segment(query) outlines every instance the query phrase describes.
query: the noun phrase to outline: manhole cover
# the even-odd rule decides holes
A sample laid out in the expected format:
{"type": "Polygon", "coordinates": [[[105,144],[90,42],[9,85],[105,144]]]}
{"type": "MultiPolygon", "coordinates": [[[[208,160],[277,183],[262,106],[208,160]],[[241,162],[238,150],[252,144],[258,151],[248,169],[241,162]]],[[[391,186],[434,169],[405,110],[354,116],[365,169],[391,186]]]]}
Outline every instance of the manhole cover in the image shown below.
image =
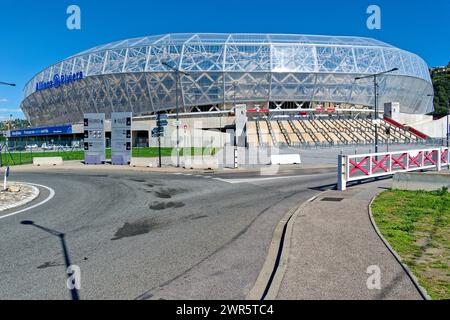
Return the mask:
{"type": "Polygon", "coordinates": [[[343,198],[338,198],[330,197],[326,197],[324,198],[320,201],[329,202],[340,202],[345,199],[343,198]]]}

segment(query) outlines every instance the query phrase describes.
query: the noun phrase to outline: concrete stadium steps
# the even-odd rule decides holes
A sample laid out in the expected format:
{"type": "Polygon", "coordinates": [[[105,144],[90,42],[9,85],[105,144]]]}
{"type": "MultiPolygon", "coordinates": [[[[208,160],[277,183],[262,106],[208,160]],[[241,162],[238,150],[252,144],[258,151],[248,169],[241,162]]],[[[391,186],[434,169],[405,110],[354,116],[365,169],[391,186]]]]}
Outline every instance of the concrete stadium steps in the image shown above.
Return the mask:
{"type": "Polygon", "coordinates": [[[273,135],[276,141],[276,143],[280,144],[284,143],[289,145],[289,143],[287,143],[286,138],[283,133],[277,121],[271,121],[270,123],[272,130],[273,135]]]}
{"type": "Polygon", "coordinates": [[[263,120],[261,121],[259,121],[259,125],[260,129],[259,133],[260,139],[260,144],[263,145],[269,146],[273,146],[273,143],[272,136],[269,129],[267,122],[268,121],[263,120]]]}
{"type": "Polygon", "coordinates": [[[306,143],[307,141],[304,136],[303,136],[301,132],[296,125],[294,121],[290,120],[288,122],[293,131],[296,135],[300,142],[301,143],[306,143]]]}
{"type": "Polygon", "coordinates": [[[256,123],[255,121],[251,121],[247,123],[247,138],[249,146],[254,147],[258,147],[259,145],[258,133],[257,132],[256,123]]]}
{"type": "Polygon", "coordinates": [[[301,140],[300,137],[296,134],[292,125],[289,121],[283,121],[282,124],[286,130],[291,141],[291,145],[301,144],[301,140]]]}
{"type": "MultiPolygon", "coordinates": [[[[264,119],[249,121],[247,126],[248,144],[253,147],[260,146],[275,146],[286,145],[290,146],[338,145],[361,144],[370,144],[375,142],[375,134],[372,120],[355,118],[356,119],[344,118],[337,119],[319,117],[315,119],[277,120],[272,120],[264,119]]],[[[382,119],[378,129],[378,135],[380,143],[393,143],[414,142],[421,139],[407,130],[395,126],[383,120],[382,119]],[[387,127],[391,129],[391,134],[388,138],[386,132],[387,127]]]]}

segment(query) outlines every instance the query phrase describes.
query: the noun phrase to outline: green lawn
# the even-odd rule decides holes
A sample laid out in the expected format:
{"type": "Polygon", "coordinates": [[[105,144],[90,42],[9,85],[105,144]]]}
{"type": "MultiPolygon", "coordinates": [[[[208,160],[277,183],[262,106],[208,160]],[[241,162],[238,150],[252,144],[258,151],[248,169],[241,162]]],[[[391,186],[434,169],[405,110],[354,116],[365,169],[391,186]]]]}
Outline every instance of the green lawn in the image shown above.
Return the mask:
{"type": "MultiPolygon", "coordinates": [[[[32,159],[36,157],[62,157],[64,161],[77,160],[84,160],[84,152],[82,151],[37,152],[24,151],[22,152],[2,153],[1,158],[1,163],[3,166],[7,165],[11,166],[32,163],[32,159]]],[[[159,156],[158,148],[135,148],[132,152],[133,157],[146,157],[150,158],[159,156]]],[[[217,150],[213,148],[190,148],[185,149],[180,149],[180,156],[190,152],[191,155],[201,155],[202,153],[205,155],[212,155],[216,154],[217,150]]],[[[163,157],[168,157],[172,155],[176,155],[175,149],[171,148],[161,148],[161,153],[163,157]]],[[[106,149],[106,158],[111,159],[111,149],[106,149]]]]}
{"type": "Polygon", "coordinates": [[[412,270],[419,280],[420,284],[426,289],[431,297],[437,300],[450,299],[450,194],[445,190],[435,192],[390,190],[383,193],[376,199],[372,207],[374,218],[381,232],[393,248],[401,257],[404,263],[412,270]]]}

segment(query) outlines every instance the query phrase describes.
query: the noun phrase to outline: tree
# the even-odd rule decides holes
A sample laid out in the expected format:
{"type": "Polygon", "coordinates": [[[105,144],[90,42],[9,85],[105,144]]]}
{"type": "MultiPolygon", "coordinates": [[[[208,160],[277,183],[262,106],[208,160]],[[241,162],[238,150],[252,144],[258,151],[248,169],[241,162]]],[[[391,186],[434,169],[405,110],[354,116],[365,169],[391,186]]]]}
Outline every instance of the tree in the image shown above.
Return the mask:
{"type": "Polygon", "coordinates": [[[448,105],[450,98],[450,62],[448,68],[448,69],[443,71],[441,69],[437,72],[433,70],[431,73],[435,94],[434,103],[435,107],[435,111],[433,115],[441,117],[447,115],[448,109],[448,105]]]}

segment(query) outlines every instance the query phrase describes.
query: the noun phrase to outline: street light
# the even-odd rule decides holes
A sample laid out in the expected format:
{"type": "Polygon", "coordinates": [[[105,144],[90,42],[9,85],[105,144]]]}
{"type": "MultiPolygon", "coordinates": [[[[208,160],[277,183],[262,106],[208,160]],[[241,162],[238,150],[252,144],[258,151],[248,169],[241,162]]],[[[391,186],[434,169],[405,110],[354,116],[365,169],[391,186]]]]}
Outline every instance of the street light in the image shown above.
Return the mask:
{"type": "MultiPolygon", "coordinates": [[[[2,85],[14,87],[17,85],[13,83],[9,83],[0,81],[0,85],[2,85]]],[[[10,130],[10,128],[12,115],[10,115],[10,120],[8,124],[9,132],[10,130]]],[[[8,137],[7,136],[6,141],[8,145],[9,141],[8,137]]],[[[1,152],[1,148],[0,150],[1,152]]]]}
{"type": "Polygon", "coordinates": [[[234,108],[236,108],[236,88],[237,88],[239,84],[238,81],[233,81],[232,83],[233,87],[234,103],[234,108]]]}
{"type": "Polygon", "coordinates": [[[176,67],[172,66],[166,62],[162,62],[163,65],[169,68],[175,72],[176,76],[176,113],[177,143],[177,166],[179,169],[180,165],[180,148],[179,144],[180,140],[179,135],[179,125],[180,127],[179,118],[179,113],[178,90],[178,86],[180,75],[180,73],[186,76],[190,76],[189,74],[184,72],[180,70],[176,67]]]}
{"type": "Polygon", "coordinates": [[[13,83],[11,83],[1,82],[0,80],[0,85],[2,85],[14,87],[17,85],[13,83]]]}
{"type": "Polygon", "coordinates": [[[393,68],[393,69],[386,71],[366,76],[358,77],[355,78],[355,82],[356,81],[367,78],[373,78],[374,84],[374,90],[375,100],[374,104],[375,118],[374,124],[375,122],[375,153],[378,153],[378,118],[378,86],[377,77],[389,73],[400,70],[397,68],[393,68]]]}

